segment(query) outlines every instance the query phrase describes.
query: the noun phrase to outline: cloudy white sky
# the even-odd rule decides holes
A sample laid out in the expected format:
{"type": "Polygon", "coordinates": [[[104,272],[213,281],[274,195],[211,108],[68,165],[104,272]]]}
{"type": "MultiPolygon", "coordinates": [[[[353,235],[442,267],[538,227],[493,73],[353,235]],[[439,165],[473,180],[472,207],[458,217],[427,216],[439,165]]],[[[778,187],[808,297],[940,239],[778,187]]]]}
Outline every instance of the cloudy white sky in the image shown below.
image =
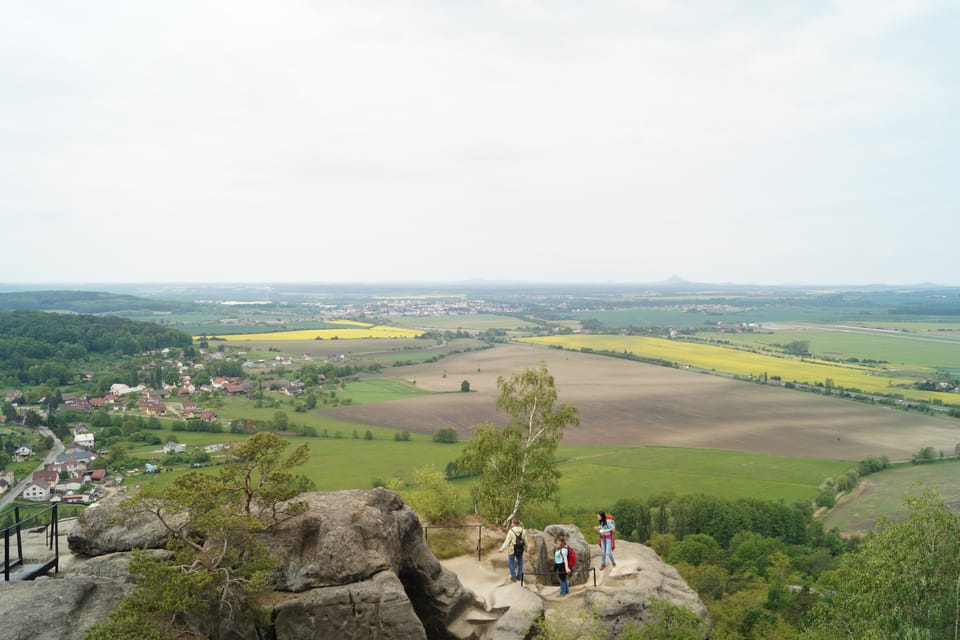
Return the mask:
{"type": "Polygon", "coordinates": [[[651,282],[674,276],[709,282],[859,284],[960,283],[957,252],[960,204],[960,5],[954,0],[761,1],[757,0],[522,0],[114,2],[72,1],[5,3],[0,21],[0,282],[308,281],[313,282],[494,280],[651,282]]]}

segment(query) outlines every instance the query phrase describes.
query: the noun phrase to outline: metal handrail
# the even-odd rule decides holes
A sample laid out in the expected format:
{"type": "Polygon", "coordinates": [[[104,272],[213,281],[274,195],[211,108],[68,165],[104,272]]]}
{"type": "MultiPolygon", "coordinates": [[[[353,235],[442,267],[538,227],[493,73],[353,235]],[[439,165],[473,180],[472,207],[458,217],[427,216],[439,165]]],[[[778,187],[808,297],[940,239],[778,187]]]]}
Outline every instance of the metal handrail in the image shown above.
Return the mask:
{"type": "Polygon", "coordinates": [[[0,531],[4,539],[4,562],[3,573],[5,582],[10,582],[10,570],[24,563],[23,553],[22,530],[30,522],[51,511],[51,521],[48,525],[44,525],[45,543],[48,549],[54,550],[54,557],[51,566],[55,572],[59,570],[59,525],[57,504],[55,502],[50,506],[20,520],[20,506],[14,506],[14,523],[0,531]],[[11,563],[10,552],[10,542],[11,532],[15,533],[17,548],[17,559],[11,563]]]}
{"type": "MultiPolygon", "coordinates": [[[[575,569],[570,571],[567,575],[569,576],[578,573],[592,573],[593,581],[593,587],[597,586],[596,568],[591,567],[584,569],[575,569]]],[[[557,575],[557,571],[552,571],[550,572],[522,572],[520,575],[520,585],[524,586],[524,578],[526,575],[541,576],[550,576],[557,575]]]]}

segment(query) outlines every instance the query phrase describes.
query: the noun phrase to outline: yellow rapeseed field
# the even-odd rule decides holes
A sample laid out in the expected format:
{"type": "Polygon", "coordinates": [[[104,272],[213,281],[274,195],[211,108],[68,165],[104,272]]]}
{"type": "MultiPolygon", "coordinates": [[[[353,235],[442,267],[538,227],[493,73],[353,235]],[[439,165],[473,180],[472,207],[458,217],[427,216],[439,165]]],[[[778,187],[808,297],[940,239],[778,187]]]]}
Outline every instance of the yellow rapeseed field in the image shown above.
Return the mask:
{"type": "Polygon", "coordinates": [[[363,327],[347,327],[340,329],[314,329],[248,334],[229,334],[218,337],[224,340],[229,341],[282,341],[328,339],[336,338],[341,340],[350,339],[373,338],[415,338],[424,332],[418,330],[385,326],[369,326],[363,327]]]}
{"type": "Polygon", "coordinates": [[[640,336],[591,335],[564,335],[556,336],[523,338],[523,341],[544,345],[557,345],[574,350],[586,349],[632,354],[640,357],[657,359],[684,366],[745,376],[761,377],[765,374],[770,377],[779,376],[784,381],[810,384],[825,383],[829,379],[838,387],[859,389],[865,392],[890,393],[901,393],[904,397],[929,400],[943,395],[912,389],[896,389],[901,385],[912,385],[913,380],[882,375],[878,370],[853,364],[820,361],[780,358],[719,346],[640,336]]]}
{"type": "Polygon", "coordinates": [[[348,319],[340,319],[336,320],[330,320],[329,323],[333,324],[337,324],[353,326],[364,327],[371,327],[375,325],[371,325],[373,324],[352,320],[348,319]]]}

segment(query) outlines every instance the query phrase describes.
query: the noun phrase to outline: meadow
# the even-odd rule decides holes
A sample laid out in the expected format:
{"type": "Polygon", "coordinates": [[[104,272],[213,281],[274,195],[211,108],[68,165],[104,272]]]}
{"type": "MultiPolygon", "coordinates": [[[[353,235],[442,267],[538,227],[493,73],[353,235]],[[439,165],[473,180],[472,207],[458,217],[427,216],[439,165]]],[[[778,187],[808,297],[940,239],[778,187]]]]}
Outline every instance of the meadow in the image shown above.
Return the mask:
{"type": "MultiPolygon", "coordinates": [[[[562,509],[590,508],[598,504],[610,504],[623,497],[647,498],[666,492],[683,493],[704,493],[732,499],[747,497],[792,501],[812,501],[824,479],[855,467],[855,462],[817,460],[735,452],[661,447],[618,447],[560,446],[560,500],[562,509]]],[[[386,482],[394,478],[410,479],[417,468],[430,465],[441,471],[458,456],[464,443],[436,443],[429,437],[412,433],[410,441],[396,441],[393,430],[371,429],[373,440],[365,440],[366,427],[341,423],[341,437],[311,438],[288,436],[292,447],[307,443],[311,454],[309,462],[297,471],[313,481],[319,490],[371,488],[376,481],[386,482]]],[[[173,436],[192,447],[218,442],[233,442],[248,436],[176,432],[159,435],[167,437],[173,436]]],[[[166,486],[188,468],[182,466],[176,471],[150,475],[140,473],[129,480],[133,484],[166,486]]],[[[472,480],[454,481],[466,509],[472,480]]],[[[155,456],[157,447],[147,447],[134,452],[148,459],[155,456]]]]}
{"type": "Polygon", "coordinates": [[[930,374],[939,369],[950,369],[960,367],[960,335],[953,332],[914,330],[887,330],[847,325],[803,325],[788,323],[757,329],[751,332],[735,333],[697,332],[696,337],[703,340],[720,340],[752,348],[772,348],[797,340],[808,341],[811,354],[844,360],[850,359],[869,360],[886,363],[886,368],[930,374]]]}
{"type": "Polygon", "coordinates": [[[445,331],[455,331],[459,329],[474,331],[483,331],[489,329],[517,329],[524,326],[529,326],[529,322],[510,316],[505,316],[493,314],[481,314],[448,315],[418,316],[401,316],[396,319],[397,324],[401,326],[419,329],[431,329],[445,331]]]}
{"type": "Polygon", "coordinates": [[[849,309],[840,311],[815,307],[796,307],[787,305],[765,306],[759,301],[753,304],[742,299],[715,297],[706,300],[701,296],[663,298],[658,298],[656,306],[641,306],[616,310],[584,311],[570,312],[570,316],[581,322],[595,319],[607,327],[657,327],[694,328],[725,323],[780,322],[791,321],[812,323],[850,321],[864,317],[870,311],[865,309],[849,309]]]}
{"type": "Polygon", "coordinates": [[[903,510],[903,496],[915,495],[932,488],[940,493],[952,509],[960,511],[960,461],[947,460],[931,464],[898,466],[866,477],[860,487],[851,495],[841,499],[833,510],[824,518],[826,528],[835,527],[846,535],[862,535],[872,530],[877,521],[883,517],[896,518],[906,514],[903,510]]]}
{"type": "Polygon", "coordinates": [[[856,467],[854,462],[750,454],[741,452],[665,447],[570,447],[561,447],[560,486],[564,504],[588,507],[598,505],[610,504],[623,497],[647,498],[663,493],[702,493],[731,499],[750,497],[769,500],[810,501],[816,496],[818,486],[824,479],[856,467]]]}

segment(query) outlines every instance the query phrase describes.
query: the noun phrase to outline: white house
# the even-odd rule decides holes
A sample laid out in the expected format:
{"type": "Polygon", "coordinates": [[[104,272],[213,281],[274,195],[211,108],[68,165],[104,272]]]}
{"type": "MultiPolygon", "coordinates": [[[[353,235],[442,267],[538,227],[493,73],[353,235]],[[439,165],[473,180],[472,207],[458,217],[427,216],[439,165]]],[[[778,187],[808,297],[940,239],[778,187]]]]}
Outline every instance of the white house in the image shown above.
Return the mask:
{"type": "Polygon", "coordinates": [[[33,451],[31,447],[27,446],[21,446],[16,450],[15,455],[22,457],[29,457],[33,455],[33,451]]]}
{"type": "Polygon", "coordinates": [[[74,433],[74,443],[77,445],[92,449],[94,446],[94,434],[84,429],[78,429],[74,433]]]}
{"type": "Polygon", "coordinates": [[[80,481],[73,479],[58,482],[55,488],[55,493],[65,494],[71,492],[79,492],[83,484],[80,481]]]}
{"type": "Polygon", "coordinates": [[[182,453],[186,452],[186,446],[185,444],[169,441],[163,446],[163,453],[167,454],[170,453],[182,453]]]}
{"type": "Polygon", "coordinates": [[[22,495],[24,499],[36,502],[40,502],[49,500],[50,494],[49,488],[35,483],[30,483],[24,491],[22,495]]]}

